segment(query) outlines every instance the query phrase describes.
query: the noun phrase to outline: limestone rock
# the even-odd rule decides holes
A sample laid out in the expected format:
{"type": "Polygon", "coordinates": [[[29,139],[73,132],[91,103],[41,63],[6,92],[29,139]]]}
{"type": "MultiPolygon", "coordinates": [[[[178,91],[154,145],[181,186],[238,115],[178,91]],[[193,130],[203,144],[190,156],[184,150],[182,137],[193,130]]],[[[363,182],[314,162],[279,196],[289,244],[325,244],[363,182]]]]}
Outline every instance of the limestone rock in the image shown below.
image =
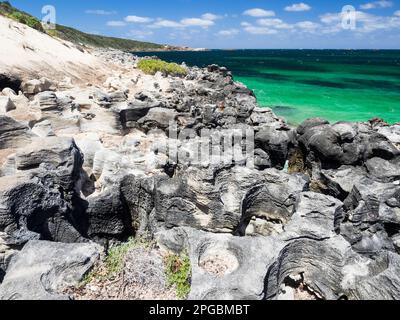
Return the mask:
{"type": "Polygon", "coordinates": [[[0,299],[5,300],[68,300],[68,297],[61,292],[68,287],[79,283],[99,258],[102,252],[102,248],[97,245],[91,243],[83,244],[66,244],[43,241],[30,241],[18,254],[13,257],[9,266],[3,282],[0,286],[0,299]]]}

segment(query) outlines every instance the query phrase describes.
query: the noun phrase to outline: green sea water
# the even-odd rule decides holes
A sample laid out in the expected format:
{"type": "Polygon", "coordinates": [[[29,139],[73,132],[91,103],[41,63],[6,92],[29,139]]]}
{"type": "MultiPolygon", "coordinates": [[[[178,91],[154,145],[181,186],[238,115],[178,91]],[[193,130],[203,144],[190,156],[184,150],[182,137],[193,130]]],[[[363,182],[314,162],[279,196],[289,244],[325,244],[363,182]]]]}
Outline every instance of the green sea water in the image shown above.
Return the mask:
{"type": "Polygon", "coordinates": [[[261,106],[271,107],[277,115],[283,116],[289,123],[298,124],[308,118],[315,117],[323,117],[330,121],[365,121],[375,117],[379,117],[390,123],[400,122],[400,51],[344,50],[234,50],[228,51],[214,50],[205,52],[172,52],[140,53],[138,55],[156,55],[165,60],[179,63],[184,62],[188,65],[204,66],[215,63],[230,69],[233,73],[235,80],[242,82],[254,91],[261,106]]]}

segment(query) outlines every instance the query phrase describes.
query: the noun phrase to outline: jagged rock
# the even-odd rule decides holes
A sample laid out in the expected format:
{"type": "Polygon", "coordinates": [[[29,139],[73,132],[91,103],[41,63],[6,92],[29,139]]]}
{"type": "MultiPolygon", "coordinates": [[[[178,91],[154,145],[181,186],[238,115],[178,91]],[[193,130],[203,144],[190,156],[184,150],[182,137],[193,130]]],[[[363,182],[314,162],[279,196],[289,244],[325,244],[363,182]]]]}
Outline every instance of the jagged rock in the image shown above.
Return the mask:
{"type": "Polygon", "coordinates": [[[15,148],[21,147],[29,143],[34,135],[30,131],[29,127],[22,124],[9,117],[0,115],[0,149],[15,148]]]}
{"type": "Polygon", "coordinates": [[[174,121],[178,113],[174,110],[163,108],[156,107],[150,109],[144,117],[140,118],[137,122],[140,127],[141,128],[148,131],[152,129],[161,129],[165,130],[169,127],[171,122],[174,121]]]}
{"type": "Polygon", "coordinates": [[[35,97],[35,99],[40,110],[44,112],[61,110],[61,108],[59,108],[59,102],[57,96],[54,92],[47,91],[39,93],[35,97]]]}
{"type": "Polygon", "coordinates": [[[400,125],[398,124],[399,125],[395,125],[388,127],[389,126],[382,127],[377,130],[378,133],[383,135],[387,138],[393,143],[399,145],[400,145],[400,125]]]}
{"type": "Polygon", "coordinates": [[[52,89],[54,90],[55,89],[55,85],[49,80],[45,78],[42,78],[38,80],[36,79],[23,82],[21,88],[24,93],[28,95],[35,95],[41,92],[48,91],[52,89]]]}
{"type": "Polygon", "coordinates": [[[16,109],[16,107],[15,105],[9,97],[4,97],[0,96],[0,114],[5,114],[8,112],[16,109]]]}
{"type": "Polygon", "coordinates": [[[300,194],[294,207],[293,214],[290,221],[285,227],[285,232],[279,236],[286,241],[303,238],[318,240],[328,239],[334,237],[340,230],[340,223],[344,217],[343,204],[342,202],[332,197],[311,192],[306,192],[300,194]]]}
{"type": "Polygon", "coordinates": [[[278,130],[272,127],[263,127],[255,136],[255,142],[256,146],[268,153],[271,160],[272,166],[279,169],[283,169],[287,160],[288,156],[288,152],[290,147],[293,140],[290,136],[290,132],[286,131],[278,130]]]}
{"type": "Polygon", "coordinates": [[[113,188],[98,195],[94,195],[87,198],[88,204],[87,212],[89,224],[88,229],[88,235],[91,239],[114,238],[124,240],[132,234],[132,225],[130,213],[128,207],[121,196],[119,188],[113,188]]]}
{"type": "Polygon", "coordinates": [[[342,122],[331,125],[324,122],[323,119],[311,119],[302,124],[297,131],[299,135],[298,141],[301,147],[305,150],[308,166],[311,167],[313,163],[317,163],[324,169],[337,168],[342,165],[359,165],[372,158],[377,157],[387,160],[391,160],[398,156],[400,151],[384,136],[368,128],[361,124],[353,124],[342,122]]]}
{"type": "Polygon", "coordinates": [[[129,175],[124,178],[121,183],[121,191],[123,199],[129,209],[133,228],[136,234],[146,236],[154,234],[155,230],[154,230],[156,223],[152,219],[152,215],[155,205],[154,203],[156,179],[152,177],[148,178],[142,178],[129,175]]]}
{"type": "Polygon", "coordinates": [[[32,128],[32,132],[38,136],[39,137],[43,138],[48,137],[55,136],[55,134],[52,127],[51,121],[47,120],[45,120],[35,124],[32,128]]]}
{"type": "Polygon", "coordinates": [[[164,248],[178,253],[187,250],[189,254],[192,269],[191,288],[189,299],[198,300],[261,300],[264,287],[264,280],[268,270],[268,266],[276,259],[277,254],[283,246],[283,243],[272,238],[258,237],[234,237],[230,235],[221,235],[203,232],[190,228],[176,228],[171,230],[160,232],[157,236],[158,243],[164,248]]]}
{"type": "Polygon", "coordinates": [[[368,160],[365,165],[370,176],[375,180],[383,182],[392,182],[400,179],[400,157],[390,161],[379,158],[376,157],[368,160]]]}
{"type": "Polygon", "coordinates": [[[399,296],[400,279],[396,270],[399,266],[400,256],[383,250],[376,259],[371,259],[361,256],[353,251],[347,242],[341,236],[337,236],[326,240],[318,241],[303,239],[291,242],[281,252],[277,260],[270,268],[267,275],[265,292],[267,299],[280,299],[287,296],[287,292],[292,292],[291,299],[321,299],[336,300],[340,299],[359,300],[397,300],[399,296]]]}
{"type": "Polygon", "coordinates": [[[244,234],[247,227],[253,217],[264,220],[264,228],[254,232],[264,234],[270,232],[268,227],[271,222],[276,221],[286,222],[290,216],[297,194],[305,190],[308,185],[308,179],[301,175],[290,176],[275,170],[255,171],[245,168],[237,167],[230,170],[196,169],[192,168],[170,179],[164,179],[158,182],[155,189],[155,218],[159,227],[169,228],[177,226],[188,226],[215,232],[236,232],[244,234]]]}
{"type": "Polygon", "coordinates": [[[352,190],[355,184],[360,182],[367,174],[364,168],[360,167],[347,166],[343,166],[337,169],[321,170],[321,179],[324,186],[323,192],[327,194],[342,200],[346,199],[349,194],[352,190]]]}
{"type": "Polygon", "coordinates": [[[18,176],[8,176],[0,178],[0,229],[6,232],[13,244],[22,245],[31,239],[44,239],[58,241],[68,242],[85,241],[73,225],[79,226],[83,221],[76,222],[69,204],[58,190],[46,187],[40,180],[29,175],[20,175],[18,176]]]}
{"type": "Polygon", "coordinates": [[[354,250],[363,254],[373,255],[384,249],[386,250],[395,251],[391,238],[393,230],[399,229],[400,225],[399,215],[400,211],[399,190],[399,185],[388,183],[382,183],[365,178],[358,183],[356,183],[351,193],[344,202],[345,216],[344,222],[340,226],[340,233],[351,243],[354,250]]]}
{"type": "Polygon", "coordinates": [[[297,197],[300,193],[308,189],[309,181],[307,177],[301,174],[293,175],[288,175],[276,170],[265,170],[261,176],[254,176],[257,180],[246,192],[241,203],[241,221],[237,231],[242,235],[260,234],[266,236],[278,233],[282,233],[286,225],[292,216],[297,197]]]}
{"type": "Polygon", "coordinates": [[[76,182],[79,180],[81,167],[83,162],[83,157],[80,151],[77,147],[73,139],[69,138],[53,137],[49,137],[45,138],[37,138],[33,139],[31,144],[23,149],[19,150],[16,154],[15,159],[16,170],[20,171],[36,169],[45,166],[48,171],[44,176],[48,178],[55,178],[55,180],[51,181],[52,184],[57,183],[60,188],[66,192],[73,192],[76,186],[76,182]],[[51,171],[55,171],[55,176],[52,176],[51,171]]]}
{"type": "Polygon", "coordinates": [[[12,258],[3,282],[0,286],[0,299],[5,300],[69,300],[68,296],[61,292],[69,286],[77,285],[84,277],[99,258],[103,249],[99,246],[91,243],[83,244],[66,244],[43,241],[30,241],[19,253],[12,258]]]}

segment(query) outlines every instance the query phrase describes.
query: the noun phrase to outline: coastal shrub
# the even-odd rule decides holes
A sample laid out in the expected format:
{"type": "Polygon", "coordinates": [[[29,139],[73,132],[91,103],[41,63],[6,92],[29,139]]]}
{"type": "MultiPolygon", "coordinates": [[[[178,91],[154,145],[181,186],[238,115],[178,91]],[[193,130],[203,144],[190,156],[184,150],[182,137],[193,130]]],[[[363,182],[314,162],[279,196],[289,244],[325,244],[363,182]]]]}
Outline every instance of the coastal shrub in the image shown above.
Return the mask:
{"type": "Polygon", "coordinates": [[[191,268],[190,259],[186,252],[180,255],[176,255],[172,254],[166,257],[166,262],[165,260],[166,268],[166,272],[168,284],[171,286],[175,286],[176,290],[176,294],[179,299],[186,299],[190,293],[191,285],[191,268]]]}
{"type": "Polygon", "coordinates": [[[8,17],[18,22],[26,25],[37,30],[42,31],[43,31],[43,28],[40,21],[37,19],[33,17],[23,13],[16,11],[10,12],[12,13],[7,14],[8,17]]]}
{"type": "Polygon", "coordinates": [[[159,72],[163,73],[165,75],[179,76],[183,76],[187,75],[187,70],[183,67],[175,63],[170,63],[160,60],[148,59],[144,59],[140,61],[139,60],[138,67],[139,69],[144,72],[144,73],[153,75],[159,72]]]}

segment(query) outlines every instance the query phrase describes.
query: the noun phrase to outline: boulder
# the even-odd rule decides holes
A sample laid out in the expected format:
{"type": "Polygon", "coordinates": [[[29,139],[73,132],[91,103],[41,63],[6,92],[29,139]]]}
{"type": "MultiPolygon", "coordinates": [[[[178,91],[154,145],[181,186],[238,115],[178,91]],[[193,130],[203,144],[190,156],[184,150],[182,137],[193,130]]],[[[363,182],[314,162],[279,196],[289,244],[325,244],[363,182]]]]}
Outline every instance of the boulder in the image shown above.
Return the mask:
{"type": "Polygon", "coordinates": [[[271,161],[272,166],[279,169],[283,169],[287,160],[288,156],[289,148],[291,147],[292,143],[291,135],[290,131],[278,130],[273,127],[263,127],[255,136],[255,142],[256,148],[259,148],[268,153],[271,161]]]}
{"type": "Polygon", "coordinates": [[[40,78],[42,79],[36,79],[23,82],[21,88],[23,92],[27,95],[31,95],[30,96],[38,94],[38,93],[55,89],[55,85],[50,80],[45,78],[40,78]]]}
{"type": "Polygon", "coordinates": [[[8,112],[16,109],[16,107],[15,105],[9,97],[4,97],[0,96],[0,114],[5,114],[8,112]]]}
{"type": "Polygon", "coordinates": [[[90,243],[82,244],[66,244],[43,241],[30,241],[19,253],[12,258],[3,282],[0,286],[0,300],[67,300],[70,298],[62,292],[68,287],[77,285],[90,270],[98,260],[102,252],[102,248],[95,244],[90,243]]]}

